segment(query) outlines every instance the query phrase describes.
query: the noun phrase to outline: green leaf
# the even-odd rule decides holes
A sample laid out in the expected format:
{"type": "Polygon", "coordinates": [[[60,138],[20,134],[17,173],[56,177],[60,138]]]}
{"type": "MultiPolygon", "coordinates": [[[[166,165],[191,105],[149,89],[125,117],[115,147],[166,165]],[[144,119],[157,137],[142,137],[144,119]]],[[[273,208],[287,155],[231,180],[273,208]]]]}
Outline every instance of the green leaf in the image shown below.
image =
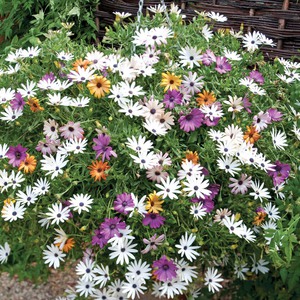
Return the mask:
{"type": "Polygon", "coordinates": [[[282,268],[280,271],[280,275],[283,282],[284,284],[286,282],[287,276],[288,273],[286,268],[282,268]]]}
{"type": "Polygon", "coordinates": [[[70,15],[68,16],[73,15],[77,15],[79,18],[80,14],[80,10],[78,6],[77,8],[76,6],[70,10],[67,15],[70,15]]]}
{"type": "Polygon", "coordinates": [[[44,14],[43,10],[40,10],[38,14],[33,15],[33,17],[37,20],[44,20],[44,14]]]}

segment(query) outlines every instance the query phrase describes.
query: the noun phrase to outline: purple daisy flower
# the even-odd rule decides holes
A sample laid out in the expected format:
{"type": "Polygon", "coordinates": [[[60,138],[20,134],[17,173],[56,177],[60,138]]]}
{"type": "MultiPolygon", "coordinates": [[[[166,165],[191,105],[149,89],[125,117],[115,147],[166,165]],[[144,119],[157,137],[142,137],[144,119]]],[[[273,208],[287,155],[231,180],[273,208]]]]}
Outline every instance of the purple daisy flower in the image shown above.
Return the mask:
{"type": "Polygon", "coordinates": [[[22,147],[19,143],[16,147],[12,146],[10,146],[8,151],[7,151],[6,155],[9,159],[9,163],[14,167],[19,167],[20,163],[24,160],[26,159],[26,151],[29,149],[22,147]]]}
{"type": "Polygon", "coordinates": [[[272,177],[274,186],[280,185],[282,183],[289,177],[289,175],[291,168],[289,164],[284,164],[277,160],[275,163],[274,171],[268,171],[268,175],[272,177]]]}
{"type": "Polygon", "coordinates": [[[257,207],[255,211],[257,213],[261,212],[265,212],[264,208],[262,207],[257,207]]]}
{"type": "Polygon", "coordinates": [[[204,115],[199,109],[195,108],[190,112],[190,113],[184,116],[184,115],[179,118],[180,128],[186,132],[193,131],[197,128],[198,128],[202,125],[204,117],[204,115]]]}
{"type": "Polygon", "coordinates": [[[199,198],[195,197],[190,200],[190,201],[194,203],[199,203],[200,201],[203,205],[203,208],[205,208],[208,214],[209,213],[214,209],[214,201],[213,201],[215,197],[219,192],[220,188],[220,185],[218,184],[210,184],[208,188],[211,192],[211,193],[209,196],[205,195],[204,199],[199,198]]]}
{"type": "Polygon", "coordinates": [[[202,55],[201,60],[204,65],[208,66],[212,64],[212,63],[216,61],[216,57],[214,53],[211,50],[207,49],[205,53],[202,55]]]}
{"type": "Polygon", "coordinates": [[[178,269],[175,263],[170,259],[170,261],[164,254],[160,259],[153,262],[153,268],[156,268],[153,273],[159,281],[163,281],[164,282],[170,280],[171,280],[177,276],[176,273],[177,269],[178,269]]]}
{"type": "MultiPolygon", "coordinates": [[[[63,208],[68,207],[71,205],[71,202],[67,200],[63,201],[61,201],[63,208]]],[[[70,209],[68,216],[69,219],[72,219],[73,217],[73,215],[70,209]]]]}
{"type": "Polygon", "coordinates": [[[219,123],[220,117],[216,117],[212,119],[214,120],[210,120],[210,118],[209,117],[205,117],[203,123],[204,124],[207,126],[211,127],[215,126],[219,123]]]}
{"type": "Polygon", "coordinates": [[[101,229],[99,228],[94,231],[94,234],[92,238],[92,245],[99,245],[101,249],[102,248],[107,244],[109,239],[105,238],[105,237],[103,233],[101,233],[101,229]]]}
{"type": "Polygon", "coordinates": [[[131,195],[132,194],[123,193],[118,195],[115,201],[114,202],[114,207],[115,211],[120,212],[118,213],[122,213],[126,215],[130,212],[129,211],[125,209],[129,207],[134,207],[134,203],[132,198],[131,195]]]}
{"type": "Polygon", "coordinates": [[[248,98],[244,97],[243,100],[243,105],[245,109],[248,113],[252,113],[253,112],[249,109],[252,105],[249,100],[248,98]]]}
{"type": "Polygon", "coordinates": [[[168,90],[167,94],[165,94],[163,101],[164,105],[165,103],[166,108],[173,109],[174,109],[176,103],[177,104],[181,104],[182,102],[182,95],[179,91],[175,90],[168,90]]]}
{"type": "Polygon", "coordinates": [[[260,84],[263,84],[264,83],[264,79],[263,75],[258,71],[254,70],[250,72],[249,77],[249,78],[254,80],[256,82],[260,84]]]}
{"type": "Polygon", "coordinates": [[[25,102],[22,96],[18,91],[16,94],[15,92],[15,95],[14,99],[10,101],[10,104],[13,110],[23,110],[24,107],[26,103],[25,102]]]}
{"type": "Polygon", "coordinates": [[[272,123],[273,122],[277,122],[282,120],[282,118],[283,114],[281,112],[274,108],[271,108],[267,110],[268,113],[271,118],[272,123]]]}
{"type": "Polygon", "coordinates": [[[105,218],[105,220],[100,226],[101,232],[104,236],[105,239],[109,239],[115,236],[115,235],[120,236],[119,230],[121,229],[125,229],[127,224],[118,217],[113,217],[115,218],[105,218]]]}
{"type": "Polygon", "coordinates": [[[218,73],[223,74],[227,73],[228,72],[232,70],[231,66],[226,57],[217,57],[216,60],[216,67],[215,69],[218,73]]]}
{"type": "Polygon", "coordinates": [[[92,147],[95,152],[96,150],[96,158],[98,158],[101,154],[102,156],[102,161],[106,160],[104,159],[110,160],[110,156],[118,157],[117,156],[117,155],[112,149],[112,147],[108,146],[110,142],[110,136],[109,136],[104,133],[100,134],[99,133],[98,137],[93,139],[93,140],[96,145],[92,147]]]}
{"type": "Polygon", "coordinates": [[[149,228],[154,228],[156,229],[160,227],[164,224],[165,218],[162,216],[156,213],[150,213],[146,214],[142,222],[144,226],[148,225],[151,227],[149,228]]]}
{"type": "Polygon", "coordinates": [[[42,78],[41,80],[46,81],[52,82],[56,79],[56,75],[55,77],[54,73],[50,72],[49,74],[45,74],[42,78]]]}

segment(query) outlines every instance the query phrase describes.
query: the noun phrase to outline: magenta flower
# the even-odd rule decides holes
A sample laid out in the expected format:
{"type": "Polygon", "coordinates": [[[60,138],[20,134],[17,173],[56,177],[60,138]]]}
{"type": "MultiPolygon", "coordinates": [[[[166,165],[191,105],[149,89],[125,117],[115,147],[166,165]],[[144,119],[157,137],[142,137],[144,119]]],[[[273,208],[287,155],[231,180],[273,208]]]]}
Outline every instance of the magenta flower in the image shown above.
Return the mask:
{"type": "Polygon", "coordinates": [[[170,261],[164,254],[160,259],[153,262],[153,268],[155,268],[155,269],[153,273],[159,281],[166,281],[171,280],[177,276],[176,273],[177,269],[178,269],[175,263],[170,259],[170,261]]]}
{"type": "Polygon", "coordinates": [[[58,151],[57,150],[58,146],[60,146],[60,142],[57,138],[57,140],[54,140],[50,139],[47,135],[46,140],[47,141],[39,141],[37,146],[35,149],[40,152],[44,155],[50,154],[49,155],[58,151]]]}
{"type": "Polygon", "coordinates": [[[148,225],[151,227],[149,228],[154,228],[156,229],[160,227],[164,224],[165,218],[162,216],[156,213],[147,213],[144,218],[142,222],[144,226],[148,225]]]}
{"type": "Polygon", "coordinates": [[[289,164],[284,164],[277,160],[275,163],[275,166],[274,171],[268,171],[268,175],[272,177],[273,182],[274,186],[280,185],[282,183],[289,177],[289,175],[291,168],[289,164]]]}
{"type": "Polygon", "coordinates": [[[6,155],[9,159],[9,163],[14,167],[19,167],[20,163],[24,160],[26,159],[26,152],[28,149],[21,146],[21,144],[18,144],[16,147],[12,146],[10,146],[8,151],[7,151],[6,155]]]}
{"type": "Polygon", "coordinates": [[[274,108],[271,108],[267,110],[268,113],[271,118],[272,123],[273,122],[277,122],[282,120],[282,118],[283,114],[281,112],[274,108]]]}
{"type": "Polygon", "coordinates": [[[71,121],[70,120],[67,124],[59,128],[60,133],[61,131],[61,136],[64,138],[68,140],[76,138],[80,139],[84,138],[83,137],[84,130],[80,127],[80,122],[77,122],[75,123],[71,121]]]}
{"type": "Polygon", "coordinates": [[[148,240],[144,238],[143,241],[146,245],[147,245],[145,249],[140,252],[143,254],[145,254],[152,250],[157,250],[157,246],[163,245],[162,244],[162,243],[165,237],[165,235],[163,234],[158,237],[157,238],[157,234],[155,234],[148,240]]]}
{"type": "Polygon", "coordinates": [[[228,72],[232,70],[231,66],[226,57],[217,57],[216,60],[216,67],[215,69],[218,73],[223,74],[227,73],[228,72]]]}
{"type": "Polygon", "coordinates": [[[99,245],[101,249],[102,248],[107,244],[109,239],[105,238],[105,237],[103,233],[101,233],[101,229],[99,228],[94,231],[94,234],[92,238],[92,245],[99,245]]]}
{"type": "Polygon", "coordinates": [[[126,215],[130,212],[129,211],[125,209],[129,207],[134,207],[134,203],[132,198],[131,195],[132,194],[123,193],[118,195],[115,201],[114,202],[114,207],[115,211],[120,212],[118,213],[122,213],[126,215]]]}
{"type": "Polygon", "coordinates": [[[249,100],[248,98],[244,97],[243,100],[243,105],[245,109],[248,113],[252,113],[253,112],[249,109],[252,105],[249,100]]]}
{"type": "Polygon", "coordinates": [[[105,220],[100,226],[101,232],[104,236],[105,239],[109,239],[115,236],[115,235],[120,236],[119,230],[121,229],[125,229],[127,224],[118,217],[113,217],[115,218],[105,218],[105,220]]]}
{"type": "Polygon", "coordinates": [[[203,122],[204,115],[199,109],[195,108],[190,112],[190,113],[184,116],[184,115],[179,118],[180,128],[186,132],[193,131],[201,126],[203,122]]]}
{"type": "Polygon", "coordinates": [[[263,75],[258,71],[254,70],[250,72],[249,77],[249,78],[254,80],[256,82],[260,84],[263,84],[264,83],[264,79],[263,75]]]}
{"type": "Polygon", "coordinates": [[[44,75],[41,80],[46,81],[53,82],[56,78],[57,77],[53,74],[55,73],[50,72],[50,73],[44,75]]]}
{"type": "Polygon", "coordinates": [[[23,110],[24,107],[26,103],[25,102],[22,96],[18,91],[16,94],[15,92],[15,97],[10,102],[10,104],[13,110],[23,110]]]}
{"type": "Polygon", "coordinates": [[[96,145],[92,147],[96,152],[96,158],[98,158],[101,154],[102,156],[102,161],[106,160],[104,159],[110,160],[110,156],[118,157],[117,156],[117,155],[112,149],[112,147],[108,146],[110,142],[110,136],[109,136],[104,133],[100,134],[99,133],[98,137],[93,139],[93,140],[96,145]]]}
{"type": "Polygon", "coordinates": [[[202,55],[201,60],[204,65],[208,66],[212,64],[214,62],[216,62],[216,57],[215,55],[211,50],[207,49],[205,53],[202,55]]]}
{"type": "Polygon", "coordinates": [[[166,108],[173,109],[174,109],[176,103],[177,104],[181,104],[182,102],[182,95],[179,91],[175,90],[168,90],[167,94],[165,94],[163,101],[164,105],[165,103],[166,108]]]}
{"type": "Polygon", "coordinates": [[[220,188],[220,185],[218,184],[210,184],[208,188],[211,192],[211,194],[209,195],[205,195],[204,199],[195,197],[190,200],[193,203],[197,203],[201,202],[203,204],[203,208],[205,208],[208,214],[209,213],[214,209],[214,199],[219,192],[220,188]]]}

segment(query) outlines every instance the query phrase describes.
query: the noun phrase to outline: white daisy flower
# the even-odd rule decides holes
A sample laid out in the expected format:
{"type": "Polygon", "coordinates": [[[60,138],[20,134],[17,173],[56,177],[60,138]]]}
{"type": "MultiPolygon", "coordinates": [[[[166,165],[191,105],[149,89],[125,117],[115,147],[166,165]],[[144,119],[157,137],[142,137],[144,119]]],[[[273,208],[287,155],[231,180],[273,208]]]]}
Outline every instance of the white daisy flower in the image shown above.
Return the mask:
{"type": "Polygon", "coordinates": [[[87,67],[85,70],[83,67],[78,66],[76,71],[71,69],[70,74],[68,74],[68,78],[75,82],[82,83],[93,79],[94,77],[94,69],[90,68],[92,67],[87,67]]]}
{"type": "Polygon", "coordinates": [[[199,273],[194,270],[198,268],[195,266],[190,266],[186,261],[185,263],[184,259],[180,259],[182,260],[176,262],[176,264],[178,268],[176,271],[177,277],[178,278],[188,284],[189,282],[190,284],[193,280],[193,278],[197,278],[199,273]]]}
{"type": "Polygon", "coordinates": [[[206,15],[210,18],[218,22],[225,22],[227,21],[227,17],[217,12],[218,13],[211,11],[213,12],[210,12],[206,15]]]}
{"type": "Polygon", "coordinates": [[[278,130],[278,131],[274,128],[273,127],[271,134],[273,145],[275,149],[284,150],[284,148],[288,146],[287,141],[287,137],[285,133],[285,132],[278,130]]]}
{"type": "Polygon", "coordinates": [[[249,195],[253,196],[255,200],[259,199],[262,202],[263,199],[267,199],[271,198],[270,194],[267,188],[264,188],[264,183],[259,184],[261,183],[258,181],[252,181],[251,188],[252,186],[253,192],[249,193],[249,195]]]}
{"type": "Polygon", "coordinates": [[[238,262],[236,262],[234,268],[234,273],[237,277],[238,278],[244,280],[246,279],[245,275],[243,275],[249,271],[249,268],[248,268],[246,263],[238,262]]]}
{"type": "Polygon", "coordinates": [[[250,32],[246,34],[243,38],[243,44],[246,49],[250,52],[253,52],[258,49],[259,45],[261,45],[261,42],[260,37],[261,37],[259,32],[255,31],[251,32],[253,33],[250,32]]]}
{"type": "Polygon", "coordinates": [[[197,256],[201,255],[194,249],[198,249],[201,247],[199,246],[191,246],[195,240],[196,238],[196,236],[192,234],[188,235],[188,234],[186,231],[184,236],[182,235],[180,240],[179,243],[174,246],[179,249],[178,252],[181,256],[181,257],[185,256],[189,261],[192,261],[196,259],[196,255],[197,256]]]}
{"type": "Polygon", "coordinates": [[[138,139],[136,139],[133,135],[131,138],[127,138],[126,146],[135,151],[138,153],[143,152],[147,153],[149,150],[153,148],[153,144],[152,141],[148,140],[146,140],[146,137],[139,135],[138,139]]]}
{"type": "Polygon", "coordinates": [[[1,213],[1,215],[4,220],[4,221],[8,221],[10,222],[15,221],[18,219],[23,219],[26,208],[21,204],[22,203],[18,201],[14,203],[8,203],[3,206],[1,213]]]}
{"type": "Polygon", "coordinates": [[[24,111],[20,109],[16,110],[14,110],[10,107],[12,106],[7,106],[4,111],[1,112],[1,116],[0,119],[7,122],[7,123],[12,122],[13,122],[21,116],[22,116],[23,112],[24,111]]]}
{"type": "Polygon", "coordinates": [[[11,250],[9,245],[6,241],[4,245],[5,246],[0,245],[0,263],[2,264],[7,262],[8,258],[8,257],[10,254],[11,250]]]}
{"type": "Polygon", "coordinates": [[[21,88],[18,88],[18,92],[21,93],[22,97],[28,97],[26,98],[34,97],[36,94],[37,89],[36,88],[36,83],[32,81],[27,80],[26,85],[25,84],[21,84],[21,88]]]}
{"type": "Polygon", "coordinates": [[[199,202],[200,203],[194,204],[192,205],[190,209],[190,214],[192,214],[196,220],[200,219],[207,214],[207,212],[206,208],[203,207],[203,203],[199,202]]]}
{"type": "Polygon", "coordinates": [[[204,179],[204,176],[202,175],[198,176],[191,176],[186,178],[187,181],[184,181],[183,184],[187,187],[183,188],[183,191],[188,192],[188,197],[191,197],[195,195],[198,198],[204,199],[206,195],[207,196],[208,196],[212,193],[211,192],[207,187],[209,186],[209,181],[204,179]]]}
{"type": "Polygon", "coordinates": [[[147,153],[145,152],[139,152],[138,151],[137,156],[130,154],[131,158],[133,159],[135,163],[139,164],[140,169],[150,169],[156,165],[156,157],[154,152],[151,151],[147,153]]]}
{"type": "Polygon", "coordinates": [[[33,204],[38,200],[38,196],[33,192],[33,188],[30,186],[26,186],[26,190],[25,193],[22,191],[18,191],[16,195],[16,200],[21,202],[22,204],[26,205],[30,206],[29,205],[33,204]]]}
{"type": "Polygon", "coordinates": [[[99,266],[100,265],[96,265],[93,271],[94,271],[94,279],[93,279],[96,285],[100,284],[100,288],[104,287],[110,279],[109,272],[109,267],[107,266],[103,266],[102,264],[99,266]]]}
{"type": "Polygon", "coordinates": [[[251,257],[251,258],[253,262],[252,269],[251,267],[251,272],[255,272],[253,273],[258,274],[258,272],[261,272],[263,274],[268,273],[269,269],[269,268],[265,266],[268,265],[268,262],[262,259],[261,259],[257,261],[255,257],[256,256],[251,257]]]}
{"type": "Polygon", "coordinates": [[[46,214],[48,220],[52,220],[51,224],[57,224],[62,223],[69,219],[70,209],[67,207],[63,208],[62,203],[56,204],[58,203],[53,203],[51,207],[48,208],[49,211],[46,214]]]}
{"type": "Polygon", "coordinates": [[[266,205],[263,207],[265,212],[268,214],[269,219],[274,220],[280,219],[279,211],[277,207],[274,205],[271,204],[273,203],[268,202],[267,205],[266,205]]]}
{"type": "Polygon", "coordinates": [[[207,273],[206,271],[205,274],[205,282],[204,284],[208,286],[208,290],[211,292],[218,292],[222,286],[219,282],[221,282],[225,279],[221,278],[221,274],[218,274],[217,269],[208,267],[207,273]]]}
{"type": "Polygon", "coordinates": [[[155,184],[156,187],[160,189],[161,190],[157,193],[158,197],[162,195],[163,199],[167,198],[167,197],[171,199],[178,199],[178,196],[175,194],[180,194],[181,192],[180,190],[181,186],[179,181],[175,178],[171,180],[170,179],[169,175],[165,181],[162,177],[161,180],[161,184],[155,184]]]}
{"type": "Polygon", "coordinates": [[[229,173],[233,176],[238,173],[241,169],[240,167],[240,163],[238,160],[234,160],[233,157],[227,156],[226,157],[222,157],[217,160],[218,165],[219,169],[223,170],[227,173],[229,173]]]}
{"type": "Polygon", "coordinates": [[[94,270],[95,263],[94,261],[90,259],[86,259],[85,261],[80,261],[76,266],[76,274],[80,276],[80,280],[85,281],[93,281],[95,276],[94,270]]]}
{"type": "Polygon", "coordinates": [[[223,225],[225,225],[228,229],[230,234],[235,233],[233,234],[237,234],[238,231],[240,226],[243,222],[243,220],[237,221],[235,220],[235,216],[233,213],[231,217],[225,216],[223,220],[223,225]]]}
{"type": "Polygon", "coordinates": [[[75,56],[71,53],[65,52],[66,51],[61,51],[56,53],[57,57],[59,60],[68,61],[72,60],[74,57],[75,56]]]}
{"type": "Polygon", "coordinates": [[[122,246],[118,245],[116,246],[112,246],[108,248],[111,252],[109,254],[109,258],[112,259],[117,258],[116,263],[116,264],[120,264],[123,265],[124,263],[129,264],[129,259],[135,259],[135,256],[132,254],[138,252],[138,250],[134,248],[138,245],[136,244],[132,244],[132,240],[126,240],[123,244],[122,246]]]}
{"type": "Polygon", "coordinates": [[[211,30],[210,29],[207,24],[205,24],[202,29],[201,31],[203,36],[207,42],[213,37],[213,31],[211,30]]]}
{"type": "Polygon", "coordinates": [[[157,136],[162,136],[166,134],[167,133],[167,129],[164,124],[155,119],[146,119],[146,122],[143,123],[143,127],[147,129],[148,131],[157,136]]]}
{"type": "Polygon", "coordinates": [[[0,144],[0,159],[2,159],[6,157],[6,153],[7,153],[9,149],[8,145],[4,143],[5,144],[0,144]]]}
{"type": "Polygon", "coordinates": [[[131,299],[140,298],[140,294],[144,294],[144,291],[142,291],[147,289],[147,287],[142,285],[145,283],[142,280],[128,276],[126,279],[127,281],[124,282],[122,286],[122,292],[128,295],[126,296],[131,299]]]}
{"type": "Polygon", "coordinates": [[[176,294],[177,295],[183,294],[183,291],[187,289],[187,283],[183,281],[178,280],[177,278],[173,278],[172,280],[169,280],[162,283],[160,289],[159,287],[160,295],[161,296],[165,296],[169,299],[174,299],[176,294]]]}
{"type": "Polygon", "coordinates": [[[128,217],[132,217],[135,212],[136,212],[143,216],[147,213],[145,206],[145,202],[146,196],[145,194],[140,200],[132,193],[131,194],[131,198],[133,199],[134,205],[133,207],[126,207],[125,209],[126,211],[130,211],[130,215],[129,213],[128,217]]]}
{"type": "Polygon", "coordinates": [[[180,62],[182,66],[187,66],[187,67],[192,69],[194,66],[198,66],[199,68],[199,63],[201,60],[201,52],[195,47],[184,47],[186,48],[182,48],[179,52],[180,55],[179,56],[180,62]]]}
{"type": "Polygon", "coordinates": [[[80,296],[89,297],[87,296],[92,296],[96,291],[95,287],[95,283],[92,281],[79,280],[77,283],[77,285],[75,287],[77,294],[78,292],[80,296]]]}
{"type": "Polygon", "coordinates": [[[40,161],[42,165],[41,168],[42,170],[47,171],[46,175],[50,175],[51,173],[51,179],[53,179],[59,175],[59,174],[63,174],[63,172],[62,168],[65,167],[68,162],[68,160],[66,160],[66,155],[62,155],[62,154],[58,152],[56,156],[57,157],[43,155],[43,159],[40,161]]]}
{"type": "Polygon", "coordinates": [[[50,182],[45,178],[41,178],[36,181],[33,188],[33,191],[36,195],[41,196],[39,195],[44,195],[49,191],[50,187],[50,182]]]}
{"type": "Polygon", "coordinates": [[[86,211],[88,212],[91,207],[91,205],[89,205],[93,203],[93,200],[90,195],[85,194],[85,195],[81,193],[82,194],[76,194],[71,197],[69,201],[70,201],[70,208],[73,208],[74,211],[78,211],[78,212],[80,215],[82,211],[86,211]]]}
{"type": "Polygon", "coordinates": [[[141,258],[139,261],[135,260],[130,263],[127,267],[127,271],[125,274],[126,278],[127,277],[135,278],[136,280],[140,280],[145,283],[146,281],[147,280],[151,278],[151,269],[150,265],[145,262],[142,262],[141,258]]]}
{"type": "Polygon", "coordinates": [[[50,268],[52,265],[54,268],[55,269],[59,267],[61,261],[64,261],[64,257],[67,255],[64,253],[57,247],[53,244],[51,246],[47,245],[47,249],[49,250],[44,250],[43,253],[43,259],[45,260],[45,264],[48,264],[50,268]]]}

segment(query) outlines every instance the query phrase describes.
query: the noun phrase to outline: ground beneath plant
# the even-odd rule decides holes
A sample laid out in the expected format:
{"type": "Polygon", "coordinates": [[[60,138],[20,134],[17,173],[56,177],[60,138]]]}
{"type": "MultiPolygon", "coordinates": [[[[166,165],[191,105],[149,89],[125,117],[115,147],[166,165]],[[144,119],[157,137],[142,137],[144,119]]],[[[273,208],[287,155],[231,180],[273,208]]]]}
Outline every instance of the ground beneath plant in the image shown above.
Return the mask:
{"type": "MultiPolygon", "coordinates": [[[[55,300],[57,296],[62,296],[65,290],[69,286],[74,287],[76,284],[77,277],[73,267],[64,271],[60,270],[52,270],[47,282],[42,284],[37,285],[27,280],[25,281],[19,281],[17,276],[12,277],[7,273],[0,273],[0,300],[55,300]]],[[[149,295],[144,295],[139,299],[146,300],[155,300],[157,299],[148,294],[149,295]]]]}

